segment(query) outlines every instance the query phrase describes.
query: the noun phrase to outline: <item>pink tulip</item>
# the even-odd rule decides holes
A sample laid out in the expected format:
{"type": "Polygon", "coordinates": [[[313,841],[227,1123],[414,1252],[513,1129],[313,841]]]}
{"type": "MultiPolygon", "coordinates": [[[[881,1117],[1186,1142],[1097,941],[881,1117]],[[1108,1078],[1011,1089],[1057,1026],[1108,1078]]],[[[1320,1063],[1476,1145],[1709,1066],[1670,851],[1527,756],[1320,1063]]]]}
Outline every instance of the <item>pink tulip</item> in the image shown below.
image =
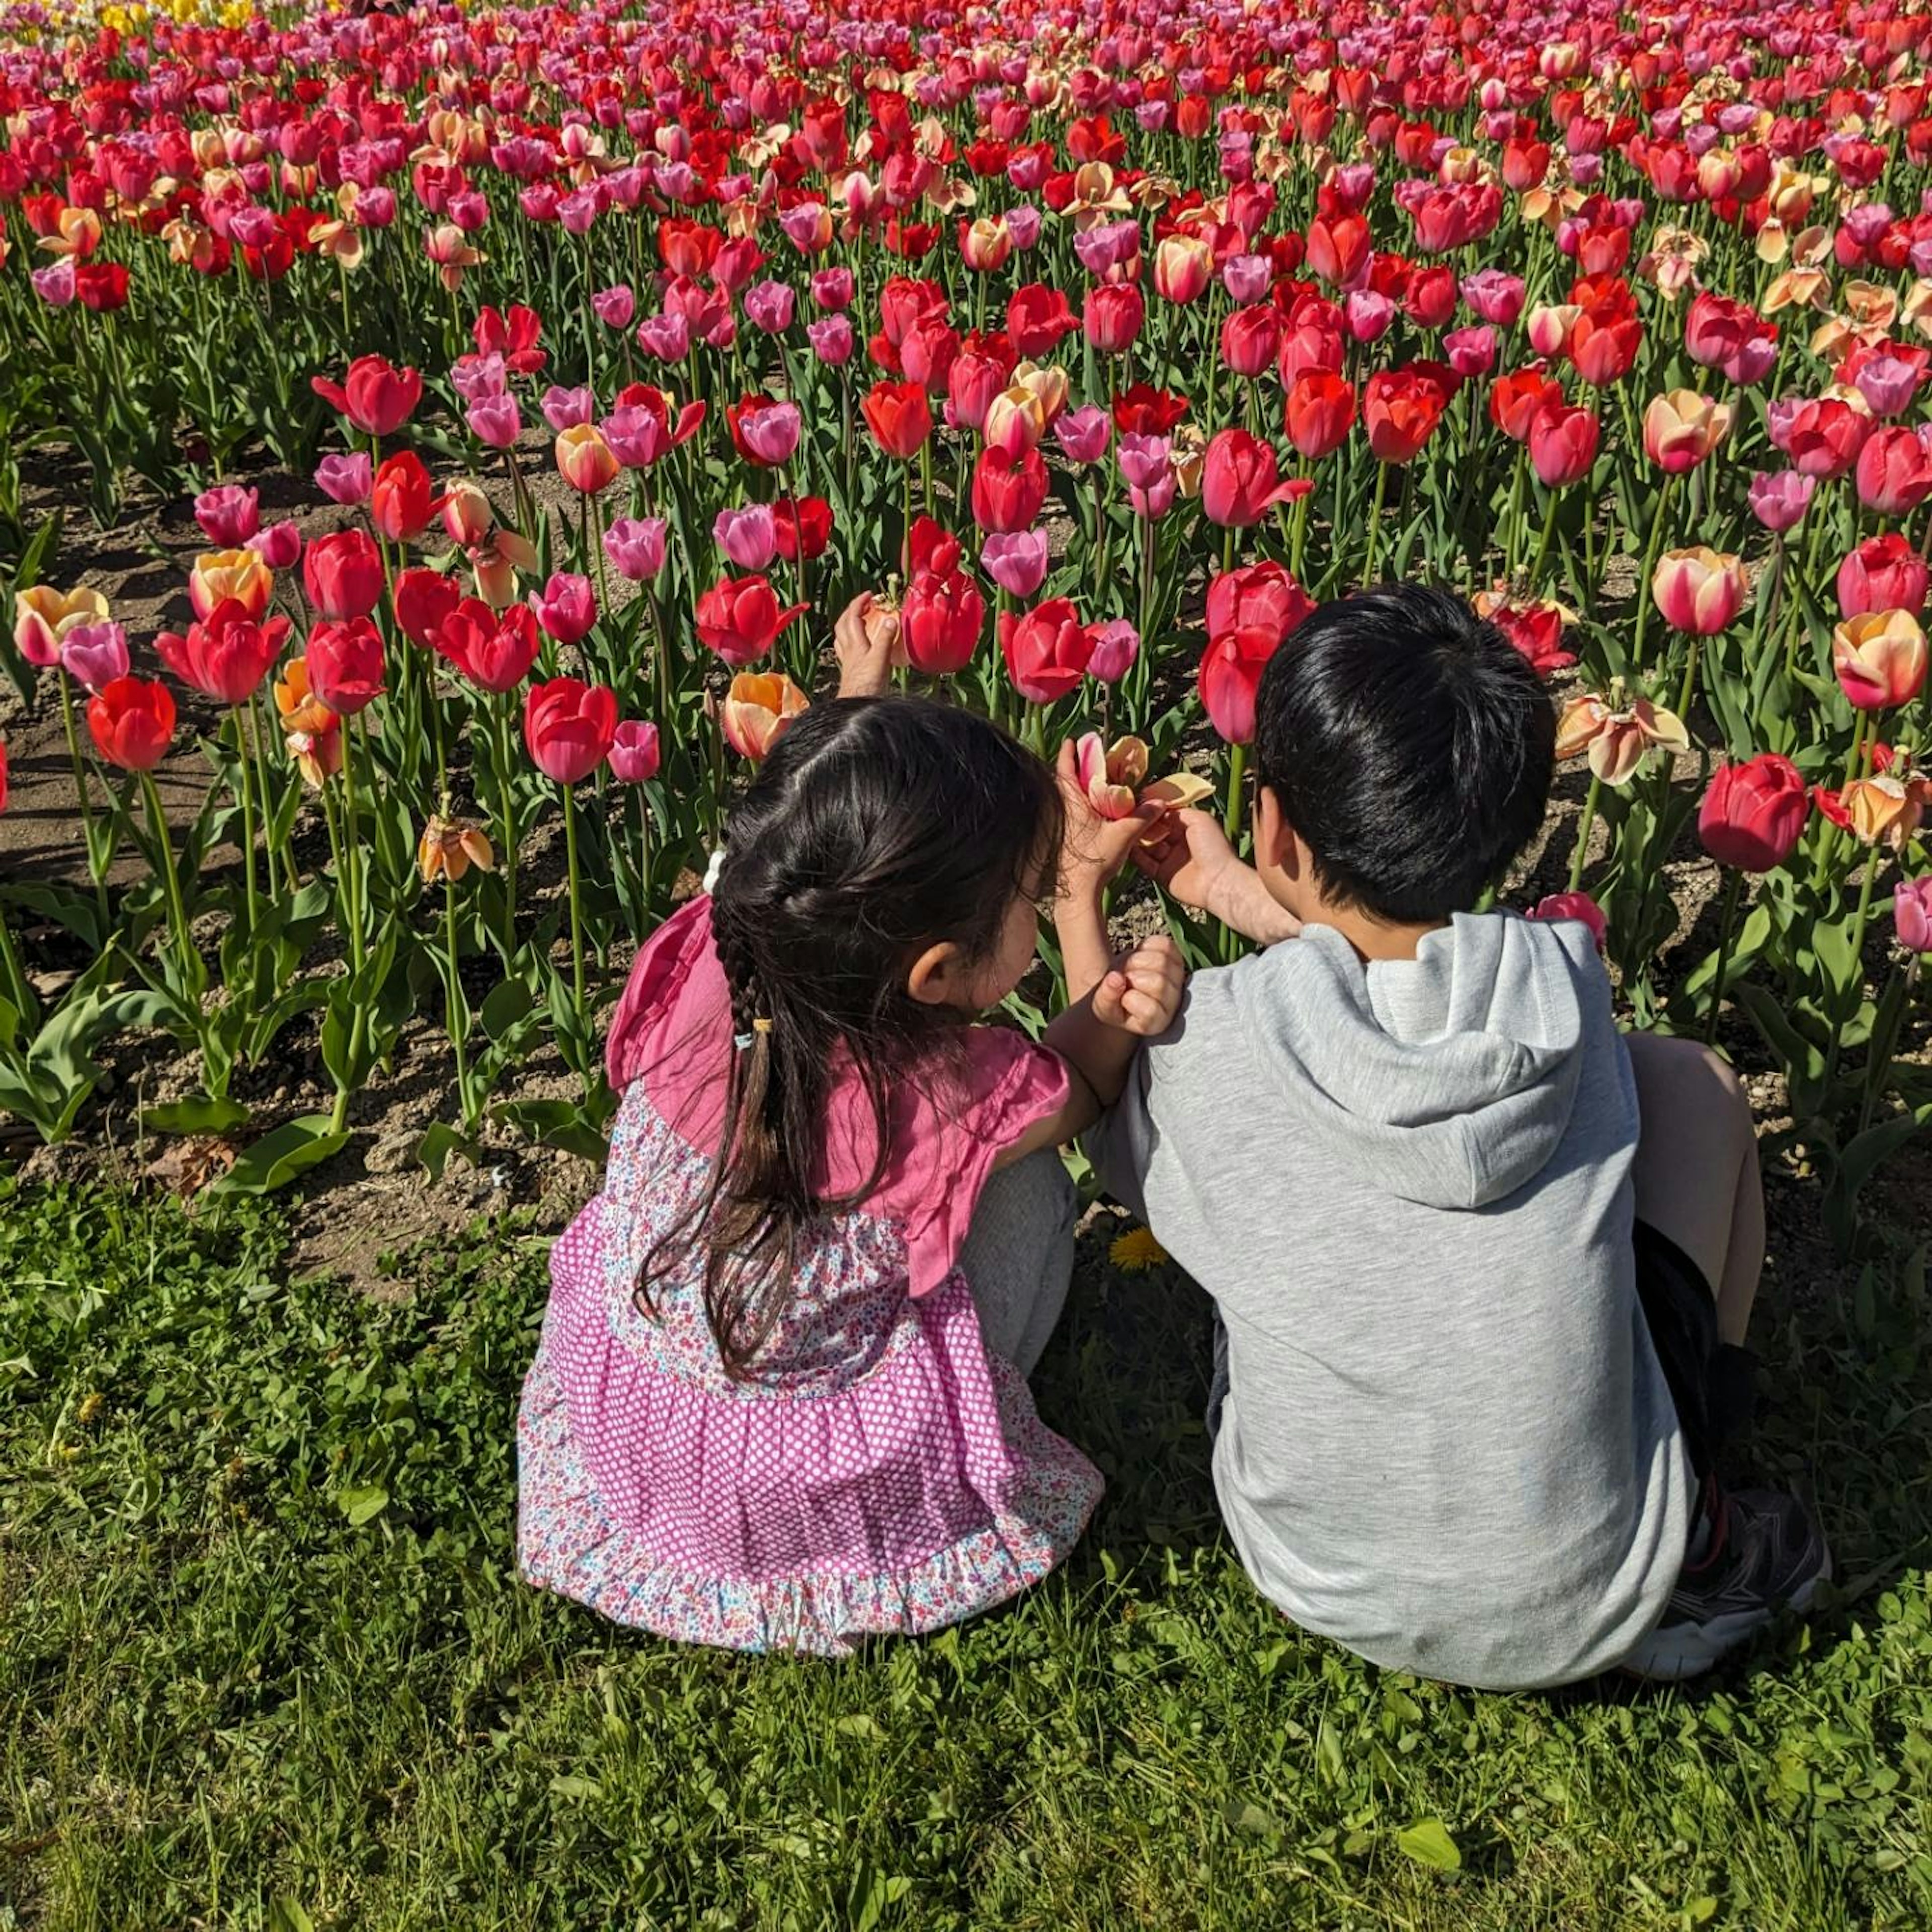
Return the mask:
{"type": "Polygon", "coordinates": [[[742,302],[747,319],[764,333],[776,335],[790,328],[794,317],[796,292],[788,284],[768,280],[746,290],[742,302]]]}
{"type": "Polygon", "coordinates": [[[1090,675],[1106,683],[1117,683],[1132,670],[1138,655],[1140,640],[1136,626],[1125,620],[1117,620],[1091,626],[1095,648],[1088,668],[1090,675]]]}
{"type": "Polygon", "coordinates": [[[1049,544],[1045,532],[1030,530],[988,536],[981,552],[981,564],[995,584],[1015,597],[1022,600],[1031,598],[1043,584],[1048,568],[1049,544]]]}
{"type": "Polygon", "coordinates": [[[1582,924],[1589,930],[1598,950],[1602,952],[1606,940],[1607,922],[1602,910],[1590,893],[1578,891],[1550,895],[1542,898],[1526,916],[1533,920],[1545,922],[1568,921],[1582,924]]]}
{"type": "Polygon", "coordinates": [[[321,493],[343,507],[358,507],[368,500],[373,486],[373,462],[369,453],[359,452],[347,454],[331,454],[320,459],[314,478],[321,493]]]}
{"type": "Polygon", "coordinates": [[[654,723],[628,719],[616,725],[608,757],[612,776],[621,783],[638,784],[647,782],[658,774],[662,760],[658,728],[654,723]]]}
{"type": "Polygon", "coordinates": [[[635,310],[635,298],[632,289],[626,284],[617,284],[595,293],[591,298],[592,308],[598,320],[614,331],[628,328],[635,310]]]}
{"type": "MultiPolygon", "coordinates": [[[[1266,295],[1273,281],[1273,265],[1266,256],[1240,254],[1228,257],[1222,267],[1222,284],[1233,302],[1239,306],[1260,302],[1266,295]]],[[[1138,226],[1132,226],[1136,244],[1138,236],[1138,226]]]]}
{"type": "Polygon", "coordinates": [[[1178,481],[1172,465],[1170,442],[1164,437],[1130,434],[1121,436],[1116,449],[1116,460],[1128,488],[1130,506],[1136,514],[1150,520],[1159,520],[1172,505],[1178,481]]]}
{"type": "Polygon", "coordinates": [[[569,645],[578,642],[596,625],[598,613],[593,589],[589,579],[580,574],[557,572],[550,575],[542,592],[531,592],[527,601],[544,632],[560,644],[569,645]]]}
{"type": "Polygon", "coordinates": [[[613,522],[604,535],[604,549],[611,566],[628,580],[640,583],[654,578],[662,568],[665,560],[667,526],[662,518],[623,518],[613,522]]]}
{"type": "Polygon", "coordinates": [[[747,412],[738,425],[745,446],[759,464],[775,466],[788,461],[797,448],[802,432],[802,413],[796,404],[779,403],[747,412]]]}
{"type": "Polygon", "coordinates": [[[1787,532],[1802,520],[1816,488],[1816,478],[1789,469],[1776,472],[1755,472],[1747,492],[1750,511],[1763,527],[1775,534],[1787,532]]]}
{"type": "Polygon", "coordinates": [[[856,347],[856,338],[850,321],[843,314],[832,314],[808,323],[806,334],[816,359],[829,367],[840,367],[849,362],[856,347]]]}
{"type": "Polygon", "coordinates": [[[854,298],[855,282],[852,270],[842,267],[818,270],[812,275],[808,286],[812,299],[816,306],[827,311],[840,311],[849,308],[854,298]]]}
{"type": "Polygon", "coordinates": [[[1896,934],[1900,944],[1910,952],[1922,954],[1932,952],[1932,874],[1912,880],[1900,880],[1894,887],[1894,909],[1896,934]]]}
{"type": "Polygon", "coordinates": [[[570,389],[554,385],[546,391],[541,404],[542,412],[553,431],[560,434],[567,429],[592,423],[597,416],[594,394],[587,386],[570,389]]]}
{"type": "Polygon", "coordinates": [[[1485,268],[1465,278],[1459,286],[1465,303],[1480,320],[1502,329],[1513,326],[1522,312],[1527,294],[1522,278],[1494,268],[1485,268]]]}
{"type": "Polygon", "coordinates": [[[234,549],[244,547],[260,527],[259,495],[256,490],[228,484],[206,490],[196,497],[194,507],[194,518],[211,543],[218,548],[234,549]]]}
{"type": "Polygon", "coordinates": [[[112,620],[77,626],[65,632],[59,641],[60,662],[64,669],[91,692],[96,694],[116,679],[128,674],[130,658],[122,626],[112,620]]]}
{"type": "Polygon", "coordinates": [[[720,548],[732,563],[743,571],[762,572],[770,564],[777,553],[776,528],[772,512],[767,504],[754,503],[740,508],[721,509],[713,522],[713,536],[720,548]]]}
{"type": "Polygon", "coordinates": [[[1076,464],[1090,464],[1099,460],[1106,453],[1111,436],[1111,422],[1106,410],[1091,405],[1062,415],[1054,424],[1054,436],[1069,460],[1076,464]]]}
{"type": "Polygon", "coordinates": [[[1355,290],[1347,295],[1343,304],[1344,322],[1352,340],[1362,344],[1372,343],[1384,333],[1395,318],[1395,308],[1390,298],[1373,290],[1355,290]]]}
{"type": "Polygon", "coordinates": [[[514,447],[522,434],[521,416],[515,398],[507,392],[480,398],[470,406],[466,418],[468,427],[480,442],[489,448],[505,450],[514,447]]]}
{"type": "Polygon", "coordinates": [[[635,338],[640,350],[659,361],[674,363],[681,362],[689,351],[691,332],[688,320],[682,314],[665,313],[648,319],[638,328],[635,338]]]}

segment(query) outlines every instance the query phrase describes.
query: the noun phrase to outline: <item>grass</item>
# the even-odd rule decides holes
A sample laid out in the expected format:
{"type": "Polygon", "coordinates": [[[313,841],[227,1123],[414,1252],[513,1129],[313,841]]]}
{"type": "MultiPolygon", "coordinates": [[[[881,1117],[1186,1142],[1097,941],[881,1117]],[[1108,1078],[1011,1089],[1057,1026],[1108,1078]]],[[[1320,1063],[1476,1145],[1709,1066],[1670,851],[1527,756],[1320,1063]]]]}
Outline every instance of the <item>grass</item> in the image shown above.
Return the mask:
{"type": "Polygon", "coordinates": [[[1552,1697],[1472,1696],[1375,1670],[1287,1625],[1252,1593],[1217,1533],[1198,1415],[1205,1367],[1198,1301],[1172,1277],[1086,1272],[1042,1378],[1044,1412],[1094,1454],[1111,1480],[1102,1516],[1075,1563],[1014,1608],[926,1642],[876,1644],[846,1664],[739,1658],[643,1640],[519,1585],[512,1568],[514,1404],[542,1306],[544,1245],[508,1225],[400,1261],[393,1300],[289,1278],[286,1226],[266,1208],[193,1220],[170,1202],[0,1185],[0,1927],[164,1928],[820,1927],[1281,1928],[1924,1927],[1932,1916],[1932,1612],[1927,1595],[1932,1397],[1919,1271],[1868,1281],[1842,1308],[1766,1311],[1773,1406],[1755,1460],[1786,1478],[1814,1468],[1848,1588],[1810,1627],[1780,1629],[1715,1684],[1690,1694],[1611,1682],[1552,1697]]]}

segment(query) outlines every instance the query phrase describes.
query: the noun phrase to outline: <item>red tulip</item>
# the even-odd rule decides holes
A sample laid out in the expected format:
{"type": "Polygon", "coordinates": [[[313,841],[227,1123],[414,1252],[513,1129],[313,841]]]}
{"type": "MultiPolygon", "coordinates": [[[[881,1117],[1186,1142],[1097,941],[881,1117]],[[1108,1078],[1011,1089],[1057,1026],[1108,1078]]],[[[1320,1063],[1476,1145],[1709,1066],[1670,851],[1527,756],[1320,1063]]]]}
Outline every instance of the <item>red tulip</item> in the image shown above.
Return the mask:
{"type": "Polygon", "coordinates": [[[1280,480],[1274,450],[1242,428],[1222,430],[1210,440],[1206,448],[1202,468],[1201,496],[1203,509],[1210,520],[1222,527],[1247,528],[1261,521],[1272,508],[1306,493],[1312,486],[1306,479],[1280,480]]]}
{"type": "Polygon", "coordinates": [[[1044,462],[1036,449],[1027,449],[1016,458],[999,447],[983,449],[974,467],[970,501],[975,521],[983,531],[1006,535],[1028,529],[1037,518],[1048,495],[1048,482],[1044,462]]]}
{"type": "Polygon", "coordinates": [[[1864,539],[1844,560],[1837,573],[1836,585],[1842,616],[1847,618],[1876,611],[1904,610],[1918,617],[1924,611],[1932,578],[1923,559],[1903,533],[1895,532],[1864,539]]]}
{"type": "Polygon", "coordinates": [[[1252,380],[1265,373],[1276,356],[1281,333],[1278,311],[1268,304],[1256,304],[1234,309],[1223,322],[1220,340],[1221,360],[1234,374],[1252,380]]]}
{"type": "Polygon", "coordinates": [[[407,542],[421,534],[442,507],[434,498],[430,478],[420,458],[410,451],[390,456],[375,472],[370,501],[371,520],[380,534],[392,542],[407,542]]]}
{"type": "Polygon", "coordinates": [[[461,674],[483,690],[500,694],[512,689],[526,676],[539,651],[539,636],[535,615],[526,605],[518,603],[498,614],[479,598],[464,598],[431,635],[432,644],[461,674]]]}
{"type": "Polygon", "coordinates": [[[1230,745],[1252,742],[1256,734],[1256,709],[1259,684],[1267,664],[1280,646],[1281,635],[1270,626],[1258,624],[1227,631],[1209,640],[1198,669],[1198,690],[1203,707],[1217,733],[1230,745]]]}
{"type": "Polygon", "coordinates": [[[928,516],[922,514],[915,519],[906,542],[904,568],[909,575],[928,571],[943,576],[953,572],[960,565],[964,548],[959,539],[928,516]]]}
{"type": "Polygon", "coordinates": [[[430,645],[443,621],[454,612],[461,599],[460,589],[453,579],[435,570],[418,567],[399,572],[392,588],[392,602],[398,626],[413,644],[426,647],[430,645]]]}
{"type": "Polygon", "coordinates": [[[618,706],[615,692],[605,686],[589,685],[574,677],[560,677],[531,687],[526,697],[524,726],[525,742],[532,760],[545,775],[561,785],[572,785],[595,771],[610,752],[616,730],[618,706]]]}
{"type": "Polygon", "coordinates": [[[338,716],[352,716],[365,708],[383,691],[383,650],[380,634],[367,617],[356,617],[343,622],[317,623],[310,633],[304,653],[311,691],[321,703],[338,716]]]}
{"type": "Polygon", "coordinates": [[[1061,598],[1047,600],[1020,616],[1002,612],[999,622],[999,640],[1012,682],[1022,698],[1032,703],[1046,705],[1067,695],[1080,686],[1093,654],[1094,641],[1091,630],[1082,624],[1071,601],[1061,598]]]}
{"type": "Polygon", "coordinates": [[[799,499],[779,498],[772,506],[778,553],[789,562],[813,561],[824,554],[829,544],[831,532],[830,505],[821,497],[811,496],[799,499]]]}
{"type": "Polygon", "coordinates": [[[1797,846],[1810,811],[1809,793],[1802,776],[1789,760],[1775,753],[1763,753],[1739,764],[1722,766],[1713,776],[1700,807],[1697,829],[1705,848],[1719,864],[1754,873],[1766,873],[1784,864],[1797,846]]]}
{"type": "Polygon", "coordinates": [[[1019,358],[1031,360],[1051,353],[1064,337],[1080,326],[1078,319],[1071,312],[1066,296],[1060,290],[1036,282],[1016,290],[1008,302],[1006,331],[1019,358]]]}
{"type": "Polygon", "coordinates": [[[1597,454],[1600,436],[1600,422],[1594,412],[1586,407],[1568,406],[1559,402],[1544,409],[1532,423],[1528,444],[1532,462],[1539,478],[1550,489],[1562,488],[1582,481],[1589,474],[1597,454]]]}
{"type": "Polygon", "coordinates": [[[901,365],[906,377],[924,388],[931,396],[947,393],[950,370],[961,350],[960,338],[942,315],[935,314],[922,318],[908,334],[900,348],[901,365]]]}
{"type": "Polygon", "coordinates": [[[808,607],[802,602],[782,609],[770,584],[761,574],[735,579],[723,577],[697,601],[696,626],[700,640],[734,668],[746,665],[769,651],[786,627],[808,607]]]}
{"type": "Polygon", "coordinates": [[[280,616],[257,623],[242,603],[230,598],[217,605],[207,618],[191,624],[184,637],[164,631],[154,639],[158,652],[168,668],[189,686],[225,705],[235,706],[248,700],[280,656],[291,627],[288,620],[280,616]]]}
{"type": "Polygon", "coordinates": [[[1145,310],[1144,299],[1137,287],[1124,284],[1101,286],[1090,291],[1084,301],[1082,325],[1085,337],[1099,353],[1109,356],[1126,353],[1143,327],[1145,310]]]}
{"type": "Polygon", "coordinates": [[[983,628],[986,602],[977,586],[962,572],[955,568],[944,573],[922,569],[914,577],[904,595],[900,610],[900,637],[908,662],[914,668],[933,676],[950,674],[963,670],[973,658],[983,628]]]}
{"type": "Polygon", "coordinates": [[[1292,574],[1280,563],[1270,560],[1216,574],[1209,582],[1207,603],[1207,622],[1210,638],[1220,638],[1245,628],[1269,632],[1277,646],[1314,610],[1314,603],[1292,574]]]}
{"type": "Polygon", "coordinates": [[[1296,378],[1288,394],[1285,409],[1286,430],[1290,442],[1304,459],[1315,462],[1333,453],[1346,439],[1355,421],[1357,406],[1354,389],[1341,375],[1324,369],[1309,369],[1296,378]]]}
{"type": "Polygon", "coordinates": [[[1112,410],[1116,430],[1120,435],[1166,436],[1186,416],[1189,404],[1185,396],[1156,390],[1146,382],[1136,382],[1113,399],[1112,410]]]}
{"type": "Polygon", "coordinates": [[[1441,418],[1446,398],[1438,384],[1409,369],[1378,371],[1368,377],[1363,392],[1362,410],[1366,435],[1372,452],[1380,461],[1399,464],[1410,461],[1428,440],[1441,418]]]}
{"type": "Polygon", "coordinates": [[[1309,227],[1306,264],[1312,273],[1336,288],[1346,290],[1357,286],[1368,268],[1372,248],[1367,221],[1358,214],[1342,214],[1330,220],[1318,218],[1309,227]]]}
{"type": "Polygon", "coordinates": [[[376,609],[383,592],[383,572],[381,557],[373,540],[364,532],[354,529],[316,539],[309,544],[303,560],[304,580],[309,600],[320,617],[333,621],[367,616],[376,609]]]}
{"type": "Polygon", "coordinates": [[[917,382],[878,382],[861,402],[866,422],[883,452],[900,459],[910,459],[926,444],[932,431],[933,419],[925,391],[917,382]]]}
{"type": "Polygon", "coordinates": [[[409,420],[420,400],[422,386],[420,374],[412,368],[397,368],[380,356],[370,355],[358,358],[350,364],[343,384],[319,376],[311,378],[312,390],[348,418],[352,426],[365,436],[384,436],[392,434],[409,420]]]}
{"type": "Polygon", "coordinates": [[[163,683],[124,676],[113,680],[88,703],[87,718],[90,734],[103,759],[119,768],[134,772],[151,771],[165,755],[173,734],[176,716],[175,702],[163,683]]]}
{"type": "Polygon", "coordinates": [[[1862,502],[1886,518],[1908,515],[1932,494],[1932,458],[1914,430],[1896,425],[1876,428],[1864,441],[1857,458],[1855,472],[1856,489],[1862,502]]]}
{"type": "Polygon", "coordinates": [[[1539,366],[1533,366],[1500,376],[1491,386],[1487,405],[1492,423],[1512,440],[1526,444],[1537,417],[1552,402],[1561,404],[1563,399],[1562,384],[1546,375],[1539,366]]]}

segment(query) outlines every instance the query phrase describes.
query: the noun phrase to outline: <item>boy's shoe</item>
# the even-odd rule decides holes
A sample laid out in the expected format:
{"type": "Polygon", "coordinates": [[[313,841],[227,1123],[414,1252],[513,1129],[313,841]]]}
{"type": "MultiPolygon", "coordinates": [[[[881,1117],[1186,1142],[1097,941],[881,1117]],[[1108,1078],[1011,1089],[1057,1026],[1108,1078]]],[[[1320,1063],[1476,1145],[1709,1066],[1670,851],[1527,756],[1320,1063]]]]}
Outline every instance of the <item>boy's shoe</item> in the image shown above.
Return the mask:
{"type": "Polygon", "coordinates": [[[1796,1497],[1769,1490],[1715,1493],[1709,1546],[1699,1561],[1683,1568],[1660,1622],[1624,1661],[1623,1669],[1647,1679],[1681,1681],[1702,1675],[1771,1621],[1780,1609],[1804,1610],[1832,1568],[1823,1534],[1796,1497]]]}

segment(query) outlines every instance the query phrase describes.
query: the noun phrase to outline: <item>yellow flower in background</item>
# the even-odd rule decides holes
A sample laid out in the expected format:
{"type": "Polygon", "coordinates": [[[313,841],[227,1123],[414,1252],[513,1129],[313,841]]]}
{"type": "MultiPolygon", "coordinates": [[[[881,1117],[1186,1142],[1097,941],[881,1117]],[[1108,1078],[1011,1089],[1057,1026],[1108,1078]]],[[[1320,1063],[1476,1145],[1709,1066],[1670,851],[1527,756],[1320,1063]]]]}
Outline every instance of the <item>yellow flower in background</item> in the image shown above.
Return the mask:
{"type": "Polygon", "coordinates": [[[1170,1256],[1147,1227],[1136,1227],[1114,1239],[1109,1248],[1109,1260],[1116,1268],[1127,1273],[1144,1272],[1169,1262],[1170,1256]]]}

